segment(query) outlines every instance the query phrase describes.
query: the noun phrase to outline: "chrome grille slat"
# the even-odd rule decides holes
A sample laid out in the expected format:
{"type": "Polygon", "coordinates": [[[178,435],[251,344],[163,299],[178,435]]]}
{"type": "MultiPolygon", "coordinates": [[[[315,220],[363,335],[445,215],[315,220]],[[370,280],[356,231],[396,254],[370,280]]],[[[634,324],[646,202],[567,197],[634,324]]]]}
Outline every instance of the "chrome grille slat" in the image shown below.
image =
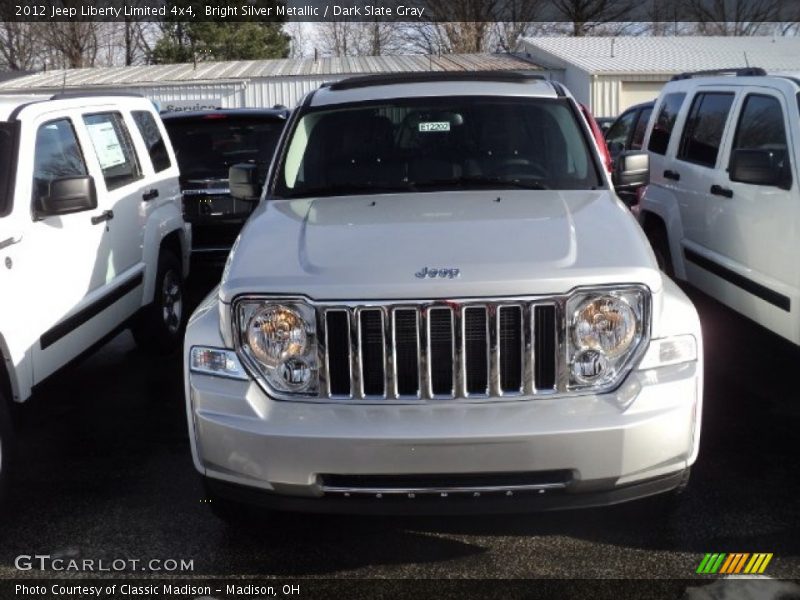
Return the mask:
{"type": "Polygon", "coordinates": [[[324,367],[328,396],[332,398],[337,397],[352,398],[352,347],[350,331],[350,312],[345,309],[329,309],[324,312],[324,318],[319,321],[325,323],[325,338],[324,367]],[[344,325],[334,322],[337,318],[344,319],[344,325]],[[332,344],[329,339],[329,334],[332,330],[334,340],[332,344]],[[335,339],[344,332],[344,340],[335,339]],[[333,363],[330,355],[333,344],[333,363]]]}
{"type": "Polygon", "coordinates": [[[365,398],[386,398],[386,371],[387,363],[385,339],[384,313],[381,308],[366,308],[358,311],[359,336],[358,340],[360,353],[359,358],[361,390],[361,396],[365,398]]]}
{"type": "Polygon", "coordinates": [[[556,349],[558,340],[558,321],[557,306],[553,304],[538,304],[533,307],[534,330],[533,328],[534,352],[533,364],[534,368],[534,388],[537,393],[552,393],[557,390],[558,384],[556,351],[544,352],[545,348],[556,349]]]}
{"type": "Polygon", "coordinates": [[[499,323],[501,306],[487,305],[487,313],[489,328],[489,359],[490,363],[489,370],[489,394],[495,396],[502,396],[500,377],[502,355],[499,340],[499,323]]]}
{"type": "Polygon", "coordinates": [[[462,338],[461,343],[462,353],[464,397],[477,396],[489,396],[490,348],[489,317],[486,306],[468,306],[463,308],[462,312],[461,328],[462,338]]]}
{"type": "Polygon", "coordinates": [[[351,393],[353,398],[364,399],[361,382],[360,335],[360,325],[358,315],[358,310],[353,310],[349,316],[351,348],[350,354],[351,380],[351,393]]]}
{"type": "Polygon", "coordinates": [[[420,347],[418,368],[420,376],[420,394],[423,399],[432,399],[430,383],[429,366],[429,351],[428,342],[429,338],[428,331],[428,308],[424,306],[419,311],[419,322],[418,330],[420,338],[419,341],[420,347]]]}
{"type": "Polygon", "coordinates": [[[416,308],[406,308],[400,307],[392,310],[392,352],[393,362],[392,369],[394,385],[390,388],[396,398],[410,397],[415,398],[421,397],[420,339],[419,312],[416,308]]]}
{"type": "Polygon", "coordinates": [[[491,301],[388,303],[320,307],[317,320],[325,330],[320,334],[325,346],[321,352],[324,395],[331,399],[375,400],[443,400],[456,398],[525,397],[553,394],[565,389],[563,357],[559,354],[564,347],[565,337],[563,306],[552,299],[535,300],[512,299],[491,301]],[[343,374],[349,372],[349,388],[342,383],[343,374]],[[346,331],[348,339],[343,342],[332,337],[343,336],[346,331]]]}
{"type": "Polygon", "coordinates": [[[453,398],[456,390],[456,378],[460,369],[461,361],[458,360],[456,338],[456,315],[451,307],[437,307],[429,309],[428,330],[428,372],[430,391],[432,398],[453,398]]]}
{"type": "Polygon", "coordinates": [[[518,305],[505,305],[497,307],[496,332],[496,339],[495,343],[498,348],[498,359],[497,363],[498,375],[498,394],[507,395],[520,394],[524,392],[525,368],[525,337],[524,332],[525,322],[523,306],[518,305]],[[500,357],[504,357],[503,363],[500,362],[500,357]]]}

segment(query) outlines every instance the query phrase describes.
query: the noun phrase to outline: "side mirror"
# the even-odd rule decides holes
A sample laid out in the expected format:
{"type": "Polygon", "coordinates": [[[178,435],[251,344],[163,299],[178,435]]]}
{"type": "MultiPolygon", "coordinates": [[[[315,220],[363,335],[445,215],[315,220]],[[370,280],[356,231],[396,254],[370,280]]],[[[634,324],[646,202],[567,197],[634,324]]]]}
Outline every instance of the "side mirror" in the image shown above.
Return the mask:
{"type": "Polygon", "coordinates": [[[46,193],[40,196],[37,203],[36,211],[39,218],[62,215],[94,209],[97,207],[97,198],[94,180],[91,176],[79,176],[55,179],[50,181],[46,193]]]}
{"type": "Polygon", "coordinates": [[[230,193],[233,198],[246,201],[257,201],[261,194],[261,185],[258,180],[258,172],[256,164],[244,163],[240,163],[230,167],[229,172],[229,183],[230,193]]]}
{"type": "Polygon", "coordinates": [[[620,154],[615,158],[614,170],[612,176],[613,183],[617,192],[630,192],[634,191],[638,188],[649,184],[649,156],[647,152],[637,151],[628,151],[620,154]]]}
{"type": "Polygon", "coordinates": [[[611,142],[607,144],[609,152],[612,158],[615,158],[621,154],[624,150],[624,144],[617,142],[611,142]]]}
{"type": "Polygon", "coordinates": [[[739,149],[732,152],[729,167],[729,177],[731,181],[752,184],[782,187],[788,189],[791,184],[786,167],[786,150],[756,149],[739,149]]]}

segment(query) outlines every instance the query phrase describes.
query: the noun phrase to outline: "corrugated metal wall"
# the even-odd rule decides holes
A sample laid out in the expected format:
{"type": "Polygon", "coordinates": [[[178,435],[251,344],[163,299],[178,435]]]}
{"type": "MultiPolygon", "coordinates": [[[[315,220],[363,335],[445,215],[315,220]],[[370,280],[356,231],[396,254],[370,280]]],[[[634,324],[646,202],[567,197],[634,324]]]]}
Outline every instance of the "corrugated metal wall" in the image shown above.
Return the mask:
{"type": "Polygon", "coordinates": [[[244,95],[245,107],[270,107],[279,104],[292,108],[296,106],[305,94],[320,87],[324,83],[341,79],[347,76],[282,77],[253,79],[247,82],[244,95]]]}
{"type": "Polygon", "coordinates": [[[591,102],[590,109],[595,117],[616,117],[625,107],[623,101],[622,86],[623,82],[652,82],[665,83],[670,77],[660,74],[642,75],[624,74],[626,75],[593,77],[592,81],[591,102]]]}
{"type": "Polygon", "coordinates": [[[244,101],[245,91],[245,84],[241,82],[233,82],[231,83],[218,83],[185,85],[145,86],[125,89],[142,94],[148,98],[164,104],[170,101],[178,101],[209,99],[220,99],[223,107],[230,108],[242,106],[244,101]]]}

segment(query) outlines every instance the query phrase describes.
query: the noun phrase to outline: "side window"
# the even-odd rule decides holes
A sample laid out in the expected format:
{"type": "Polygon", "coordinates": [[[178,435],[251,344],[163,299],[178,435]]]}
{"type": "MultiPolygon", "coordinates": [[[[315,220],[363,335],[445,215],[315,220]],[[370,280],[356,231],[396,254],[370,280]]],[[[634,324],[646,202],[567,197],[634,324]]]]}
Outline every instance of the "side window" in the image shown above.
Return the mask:
{"type": "Polygon", "coordinates": [[[651,132],[648,146],[648,150],[655,153],[665,155],[669,145],[671,134],[685,97],[685,93],[673,93],[665,96],[660,107],[657,119],[651,132]]]}
{"type": "Polygon", "coordinates": [[[711,167],[715,165],[723,132],[734,97],[733,93],[706,92],[697,94],[693,100],[682,136],[677,158],[689,162],[711,167]]]}
{"type": "Polygon", "coordinates": [[[620,152],[626,145],[636,114],[635,109],[622,114],[612,125],[606,134],[606,141],[609,147],[612,152],[620,152]],[[612,143],[614,146],[612,149],[612,143]]]}
{"type": "Polygon", "coordinates": [[[783,112],[779,101],[775,97],[752,94],[746,97],[739,120],[734,140],[733,149],[751,149],[786,150],[787,146],[783,112]]]}
{"type": "Polygon", "coordinates": [[[141,178],[142,176],[138,161],[127,129],[120,113],[101,113],[84,116],[84,120],[102,171],[106,186],[110,190],[117,189],[141,178]]]}
{"type": "Polygon", "coordinates": [[[155,119],[149,111],[133,111],[132,116],[144,141],[154,168],[155,172],[160,172],[170,167],[171,163],[164,141],[155,119]]]}
{"type": "Polygon", "coordinates": [[[88,173],[80,147],[70,120],[65,118],[48,122],[40,126],[37,131],[35,144],[33,178],[33,198],[34,206],[39,206],[42,199],[49,196],[51,183],[56,180],[65,178],[86,176],[88,173]]]}
{"type": "Polygon", "coordinates": [[[10,212],[14,193],[13,188],[15,176],[15,163],[17,152],[17,138],[18,124],[8,123],[0,123],[0,217],[4,216],[10,212]]]}
{"type": "Polygon", "coordinates": [[[645,132],[652,113],[652,108],[645,108],[640,112],[632,135],[630,147],[631,150],[640,150],[642,149],[645,132]]]}
{"type": "Polygon", "coordinates": [[[772,96],[757,94],[751,94],[746,97],[742,107],[733,143],[732,150],[753,150],[768,151],[768,155],[773,164],[782,170],[786,184],[791,182],[790,162],[787,150],[787,139],[783,111],[778,99],[772,96]]]}

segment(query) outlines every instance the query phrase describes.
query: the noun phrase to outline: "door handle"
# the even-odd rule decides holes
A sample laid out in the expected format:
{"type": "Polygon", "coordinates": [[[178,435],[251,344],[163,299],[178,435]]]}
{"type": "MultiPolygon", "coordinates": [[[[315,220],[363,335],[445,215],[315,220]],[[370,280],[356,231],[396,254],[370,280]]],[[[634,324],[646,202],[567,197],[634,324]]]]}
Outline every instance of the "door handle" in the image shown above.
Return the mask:
{"type": "Polygon", "coordinates": [[[14,236],[5,239],[0,242],[0,250],[4,249],[13,245],[21,241],[22,235],[14,236]]]}
{"type": "Polygon", "coordinates": [[[670,170],[666,170],[662,173],[665,178],[670,179],[675,181],[679,181],[680,179],[680,174],[677,172],[670,170]]]}
{"type": "Polygon", "coordinates": [[[158,189],[153,188],[143,193],[142,198],[145,201],[149,201],[154,199],[158,197],[159,193],[158,189]]]}
{"type": "Polygon", "coordinates": [[[95,225],[103,222],[108,221],[114,218],[114,214],[112,210],[107,210],[99,215],[91,217],[91,223],[95,225]]]}
{"type": "Polygon", "coordinates": [[[732,190],[728,188],[724,188],[719,185],[715,184],[711,186],[710,191],[711,194],[728,198],[732,198],[734,194],[732,190]]]}

